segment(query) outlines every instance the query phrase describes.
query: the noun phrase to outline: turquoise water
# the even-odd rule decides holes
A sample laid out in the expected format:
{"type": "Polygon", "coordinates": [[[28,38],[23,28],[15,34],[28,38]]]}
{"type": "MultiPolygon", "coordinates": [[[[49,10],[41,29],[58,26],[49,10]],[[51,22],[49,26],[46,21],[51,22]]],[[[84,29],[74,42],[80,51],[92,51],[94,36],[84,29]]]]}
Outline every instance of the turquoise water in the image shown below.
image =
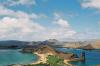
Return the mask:
{"type": "Polygon", "coordinates": [[[17,49],[19,50],[10,50],[12,49],[2,50],[0,48],[0,66],[5,66],[9,64],[27,64],[31,63],[37,59],[37,56],[32,54],[28,54],[19,52],[21,50],[17,49]]]}
{"type": "Polygon", "coordinates": [[[86,58],[85,56],[86,61],[84,62],[69,62],[72,64],[76,66],[97,66],[99,64],[100,66],[100,50],[94,50],[88,51],[80,49],[73,49],[61,48],[57,48],[57,50],[65,52],[72,52],[78,55],[78,57],[83,50],[85,53],[86,58]]]}

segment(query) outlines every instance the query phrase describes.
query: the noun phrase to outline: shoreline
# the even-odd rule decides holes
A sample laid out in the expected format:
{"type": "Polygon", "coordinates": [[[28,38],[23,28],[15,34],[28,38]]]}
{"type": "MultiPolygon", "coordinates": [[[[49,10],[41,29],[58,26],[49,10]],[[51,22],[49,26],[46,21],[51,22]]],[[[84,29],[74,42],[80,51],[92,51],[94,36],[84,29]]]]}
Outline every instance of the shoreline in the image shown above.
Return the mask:
{"type": "MultiPolygon", "coordinates": [[[[40,54],[36,52],[33,54],[35,54],[39,57],[37,61],[32,63],[33,64],[46,63],[47,59],[47,57],[50,55],[54,55],[52,53],[40,54]]],[[[64,60],[64,63],[69,66],[74,66],[71,64],[67,62],[72,61],[70,60],[64,60]]]]}
{"type": "Polygon", "coordinates": [[[33,54],[36,54],[38,56],[38,60],[37,61],[32,63],[33,64],[37,64],[43,62],[41,63],[46,63],[48,55],[54,55],[50,53],[44,54],[40,54],[36,52],[33,54]]]}

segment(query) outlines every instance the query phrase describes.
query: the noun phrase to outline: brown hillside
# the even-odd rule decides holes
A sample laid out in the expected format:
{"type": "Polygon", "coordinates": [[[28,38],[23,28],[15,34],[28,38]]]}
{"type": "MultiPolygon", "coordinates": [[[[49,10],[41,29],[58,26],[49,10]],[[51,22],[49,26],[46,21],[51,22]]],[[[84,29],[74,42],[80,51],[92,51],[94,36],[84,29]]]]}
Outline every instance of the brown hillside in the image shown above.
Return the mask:
{"type": "Polygon", "coordinates": [[[89,44],[85,46],[84,45],[83,49],[87,50],[91,50],[94,49],[92,45],[90,44],[89,44]]]}
{"type": "Polygon", "coordinates": [[[52,47],[47,45],[43,45],[39,47],[36,51],[37,52],[40,54],[51,53],[60,57],[64,59],[71,59],[76,57],[76,55],[72,53],[68,53],[60,52],[56,50],[52,47]]]}
{"type": "Polygon", "coordinates": [[[91,44],[95,49],[100,49],[100,40],[97,40],[95,41],[91,44]]]}

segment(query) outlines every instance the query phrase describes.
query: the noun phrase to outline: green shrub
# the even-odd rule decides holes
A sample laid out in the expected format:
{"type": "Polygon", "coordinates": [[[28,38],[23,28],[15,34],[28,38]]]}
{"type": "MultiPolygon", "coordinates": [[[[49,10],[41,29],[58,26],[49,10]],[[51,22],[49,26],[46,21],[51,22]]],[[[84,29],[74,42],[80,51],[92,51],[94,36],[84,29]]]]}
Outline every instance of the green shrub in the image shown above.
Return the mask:
{"type": "Polygon", "coordinates": [[[47,58],[47,60],[48,58],[47,63],[51,65],[49,66],[63,66],[64,64],[63,59],[59,58],[61,57],[49,55],[47,58]]]}

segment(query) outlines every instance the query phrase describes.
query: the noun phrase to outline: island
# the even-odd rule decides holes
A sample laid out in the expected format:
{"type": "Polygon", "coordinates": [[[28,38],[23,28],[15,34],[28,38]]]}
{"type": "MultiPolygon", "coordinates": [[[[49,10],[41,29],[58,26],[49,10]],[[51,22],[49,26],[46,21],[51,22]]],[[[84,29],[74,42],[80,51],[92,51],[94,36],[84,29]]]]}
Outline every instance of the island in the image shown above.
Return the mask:
{"type": "Polygon", "coordinates": [[[54,47],[47,45],[41,45],[39,46],[38,47],[34,49],[35,48],[31,49],[33,48],[28,49],[30,48],[25,48],[21,50],[24,52],[26,51],[27,52],[31,51],[29,52],[33,52],[31,53],[36,54],[38,56],[38,60],[32,63],[33,64],[22,65],[14,64],[10,66],[74,66],[72,65],[67,62],[74,61],[84,61],[85,59],[84,58],[84,54],[82,53],[79,58],[76,54],[72,53],[68,53],[57,51],[54,47]]]}

